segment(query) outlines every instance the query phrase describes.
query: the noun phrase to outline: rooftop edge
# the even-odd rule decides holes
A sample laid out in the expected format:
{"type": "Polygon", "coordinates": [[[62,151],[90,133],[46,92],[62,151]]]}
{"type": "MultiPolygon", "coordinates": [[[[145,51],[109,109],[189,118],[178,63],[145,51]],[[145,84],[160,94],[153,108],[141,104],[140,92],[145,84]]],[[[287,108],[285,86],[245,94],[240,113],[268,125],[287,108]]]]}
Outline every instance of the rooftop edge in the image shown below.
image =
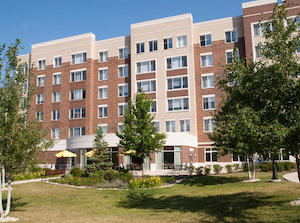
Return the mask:
{"type": "Polygon", "coordinates": [[[278,3],[278,0],[257,0],[255,1],[254,1],[242,3],[242,7],[243,9],[246,8],[254,7],[264,5],[276,3],[278,3]]]}

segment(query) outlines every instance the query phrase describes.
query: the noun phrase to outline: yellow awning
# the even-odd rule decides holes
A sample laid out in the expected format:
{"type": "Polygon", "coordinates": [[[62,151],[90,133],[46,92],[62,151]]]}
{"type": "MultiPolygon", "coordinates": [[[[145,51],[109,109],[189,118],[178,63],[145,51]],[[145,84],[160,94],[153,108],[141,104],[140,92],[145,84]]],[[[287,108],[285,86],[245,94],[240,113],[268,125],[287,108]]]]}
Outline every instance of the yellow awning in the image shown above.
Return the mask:
{"type": "Polygon", "coordinates": [[[71,152],[67,150],[63,150],[65,151],[62,151],[56,154],[55,156],[58,158],[63,158],[61,157],[67,158],[74,157],[78,156],[76,154],[71,152]]]}
{"type": "Polygon", "coordinates": [[[83,155],[86,157],[93,157],[96,151],[97,150],[91,150],[83,155]]]}
{"type": "Polygon", "coordinates": [[[127,155],[128,155],[137,153],[135,152],[137,151],[130,149],[132,150],[129,150],[123,153],[127,155]]]}

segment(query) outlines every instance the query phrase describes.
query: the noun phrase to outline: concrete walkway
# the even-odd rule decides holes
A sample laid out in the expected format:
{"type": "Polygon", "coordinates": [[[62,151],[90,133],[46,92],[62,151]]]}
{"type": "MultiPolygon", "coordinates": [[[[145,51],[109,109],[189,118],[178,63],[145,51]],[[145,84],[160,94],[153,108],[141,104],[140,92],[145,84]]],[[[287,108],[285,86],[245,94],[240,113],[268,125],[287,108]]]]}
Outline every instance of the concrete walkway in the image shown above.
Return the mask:
{"type": "Polygon", "coordinates": [[[283,175],[283,177],[284,179],[290,181],[297,183],[299,183],[299,181],[298,177],[297,172],[292,172],[294,173],[290,173],[283,175]]]}
{"type": "Polygon", "coordinates": [[[49,178],[42,178],[32,179],[26,180],[14,181],[13,180],[12,185],[14,185],[29,183],[38,182],[42,182],[49,181],[51,179],[56,179],[61,177],[51,177],[49,178]]]}

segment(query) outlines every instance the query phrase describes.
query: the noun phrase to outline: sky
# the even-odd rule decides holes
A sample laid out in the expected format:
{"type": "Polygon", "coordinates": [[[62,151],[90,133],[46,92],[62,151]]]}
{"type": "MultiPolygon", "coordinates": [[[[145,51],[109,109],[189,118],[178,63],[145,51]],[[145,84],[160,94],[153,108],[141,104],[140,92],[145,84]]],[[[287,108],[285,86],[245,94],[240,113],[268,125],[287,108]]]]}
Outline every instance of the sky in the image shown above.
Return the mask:
{"type": "Polygon", "coordinates": [[[56,39],[91,32],[96,35],[96,40],[111,38],[130,34],[130,24],[146,21],[154,19],[188,13],[192,13],[194,22],[198,22],[227,17],[242,15],[242,3],[252,1],[250,0],[150,0],[57,0],[0,0],[1,5],[0,10],[0,44],[7,43],[13,43],[16,38],[20,38],[22,43],[23,48],[20,54],[30,53],[31,45],[37,43],[56,39]]]}

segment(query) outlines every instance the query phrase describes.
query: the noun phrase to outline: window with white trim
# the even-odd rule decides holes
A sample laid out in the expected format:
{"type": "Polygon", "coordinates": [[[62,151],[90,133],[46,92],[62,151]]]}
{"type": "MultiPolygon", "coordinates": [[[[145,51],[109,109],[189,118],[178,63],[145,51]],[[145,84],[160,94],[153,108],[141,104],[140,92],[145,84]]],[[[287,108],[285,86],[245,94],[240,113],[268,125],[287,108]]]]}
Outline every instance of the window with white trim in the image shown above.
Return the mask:
{"type": "Polygon", "coordinates": [[[215,95],[205,95],[201,98],[203,98],[203,110],[214,110],[216,108],[215,103],[215,95]]]}
{"type": "Polygon", "coordinates": [[[108,117],[108,106],[106,105],[99,105],[98,108],[98,118],[104,118],[108,117]]]}
{"type": "Polygon", "coordinates": [[[186,119],[182,120],[180,120],[180,132],[190,132],[190,120],[186,119]]]}
{"type": "Polygon", "coordinates": [[[37,77],[37,86],[40,87],[44,87],[45,85],[45,75],[40,75],[38,76],[37,77]]]}
{"type": "Polygon", "coordinates": [[[124,103],[126,104],[118,104],[118,116],[120,117],[124,116],[126,111],[128,108],[128,103],[124,103]]]}
{"type": "Polygon", "coordinates": [[[119,85],[118,88],[118,96],[121,97],[127,97],[128,95],[128,83],[124,83],[126,84],[119,85]]]}
{"type": "Polygon", "coordinates": [[[256,58],[262,58],[261,51],[261,47],[259,46],[255,46],[255,54],[256,58]]]}
{"type": "Polygon", "coordinates": [[[137,66],[137,74],[144,73],[154,72],[156,69],[155,60],[152,60],[150,61],[137,62],[136,64],[137,66]]]}
{"type": "Polygon", "coordinates": [[[86,116],[86,110],[83,106],[82,108],[73,108],[69,110],[69,119],[78,119],[85,118],[86,116]]]}
{"type": "Polygon", "coordinates": [[[140,42],[142,43],[136,43],[136,52],[137,54],[142,53],[144,53],[144,49],[145,51],[144,46],[144,42],[140,42]]]}
{"type": "Polygon", "coordinates": [[[71,90],[70,93],[70,99],[71,101],[76,100],[80,100],[85,99],[86,95],[86,90],[84,89],[77,89],[75,90],[71,90]]]}
{"type": "Polygon", "coordinates": [[[52,120],[60,120],[60,111],[58,110],[53,110],[52,113],[52,120]]]}
{"type": "Polygon", "coordinates": [[[124,128],[124,124],[122,123],[118,123],[118,132],[121,133],[123,132],[124,128]]]}
{"type": "Polygon", "coordinates": [[[100,86],[102,87],[98,87],[98,99],[107,99],[108,97],[108,87],[106,86],[100,86]]]}
{"type": "Polygon", "coordinates": [[[205,35],[200,35],[200,45],[201,47],[210,46],[212,45],[212,39],[211,34],[203,34],[205,35]]]}
{"type": "Polygon", "coordinates": [[[182,77],[175,77],[167,79],[167,81],[168,87],[167,85],[168,90],[185,89],[189,88],[188,87],[188,77],[186,76],[182,77]]]}
{"type": "Polygon", "coordinates": [[[246,161],[245,158],[245,156],[239,155],[238,155],[235,153],[233,153],[232,156],[232,161],[237,162],[242,162],[246,161]]]}
{"type": "Polygon", "coordinates": [[[215,128],[215,121],[213,117],[204,117],[203,120],[204,128],[204,132],[213,132],[215,128]]]}
{"type": "Polygon", "coordinates": [[[187,40],[186,35],[181,35],[183,36],[177,36],[177,48],[186,47],[187,45],[187,40]]]}
{"type": "Polygon", "coordinates": [[[44,59],[40,60],[38,62],[38,69],[41,70],[45,70],[46,68],[46,60],[44,59]]]}
{"type": "Polygon", "coordinates": [[[149,112],[152,113],[156,113],[157,111],[157,105],[156,101],[153,101],[150,107],[149,112]]]}
{"type": "Polygon", "coordinates": [[[36,113],[36,117],[37,121],[42,122],[44,121],[44,115],[43,111],[38,112],[36,113]]]}
{"type": "Polygon", "coordinates": [[[97,125],[102,128],[102,130],[103,134],[107,134],[108,132],[108,124],[99,124],[101,125],[97,125]]]}
{"type": "Polygon", "coordinates": [[[167,63],[167,69],[178,69],[187,67],[187,56],[181,56],[179,57],[174,57],[168,58],[166,59],[167,63]]]}
{"type": "Polygon", "coordinates": [[[152,40],[154,41],[149,41],[149,52],[156,51],[158,50],[158,44],[157,40],[152,40]]]}
{"type": "Polygon", "coordinates": [[[203,74],[201,75],[201,79],[202,89],[210,88],[214,88],[214,74],[212,73],[210,74],[203,74]]]}
{"type": "Polygon", "coordinates": [[[128,77],[128,64],[124,64],[126,65],[120,65],[118,68],[118,76],[119,78],[128,77]]]}
{"type": "Polygon", "coordinates": [[[108,51],[101,51],[103,52],[99,52],[99,62],[107,62],[108,60],[108,51]]]}
{"type": "Polygon", "coordinates": [[[156,92],[156,81],[154,80],[150,80],[152,81],[145,81],[137,82],[137,92],[142,92],[147,93],[156,92]]]}
{"type": "Polygon", "coordinates": [[[99,69],[98,72],[98,80],[100,81],[104,80],[108,80],[108,69],[106,68],[102,68],[104,69],[99,69]]]}
{"type": "Polygon", "coordinates": [[[157,132],[160,132],[160,123],[157,121],[153,121],[152,123],[153,127],[155,127],[157,132]]]}
{"type": "Polygon", "coordinates": [[[128,57],[128,48],[120,48],[119,51],[119,59],[127,59],[128,57]]]}
{"type": "Polygon", "coordinates": [[[77,82],[86,80],[86,70],[78,70],[76,71],[71,71],[70,78],[70,82],[77,82]]]}
{"type": "Polygon", "coordinates": [[[163,39],[164,48],[165,50],[168,49],[172,49],[173,47],[173,38],[169,37],[171,38],[167,38],[163,39]]]}
{"type": "Polygon", "coordinates": [[[218,160],[217,155],[217,151],[214,149],[208,148],[210,149],[205,149],[205,161],[208,162],[217,162],[218,160]]]}
{"type": "Polygon", "coordinates": [[[44,104],[44,94],[37,94],[36,97],[36,104],[44,104]]]}
{"type": "MultiPolygon", "coordinates": [[[[234,58],[234,50],[226,50],[226,63],[228,64],[233,62],[234,58]]],[[[239,52],[237,48],[236,53],[237,58],[239,58],[239,52]]]]}
{"type": "Polygon", "coordinates": [[[70,128],[69,131],[70,137],[74,137],[81,136],[85,135],[85,127],[72,127],[74,128],[70,128]]]}
{"type": "Polygon", "coordinates": [[[225,32],[226,42],[227,43],[237,42],[238,40],[238,34],[236,30],[233,30],[225,32]]]}
{"type": "Polygon", "coordinates": [[[202,68],[207,67],[212,67],[213,65],[213,53],[208,53],[210,54],[204,54],[200,55],[201,61],[201,66],[202,68]]]}
{"type": "Polygon", "coordinates": [[[60,137],[60,129],[58,128],[53,128],[55,129],[51,129],[51,138],[54,139],[59,139],[60,137]]]}
{"type": "Polygon", "coordinates": [[[56,57],[54,58],[54,62],[53,67],[55,68],[63,66],[62,65],[62,57],[56,57]]]}
{"type": "Polygon", "coordinates": [[[292,18],[288,18],[287,21],[287,25],[292,24],[290,23],[295,23],[296,27],[296,30],[299,31],[300,29],[300,17],[299,16],[292,18]]]}
{"type": "Polygon", "coordinates": [[[71,57],[72,59],[72,64],[76,64],[85,63],[86,61],[86,52],[84,52],[82,53],[73,54],[71,57]]]}
{"type": "Polygon", "coordinates": [[[54,73],[53,76],[53,85],[57,85],[61,84],[61,73],[54,73]]]}
{"type": "Polygon", "coordinates": [[[175,121],[173,120],[169,121],[164,122],[166,123],[166,132],[175,132],[175,121]]]}
{"type": "MultiPolygon", "coordinates": [[[[265,22],[261,23],[253,24],[254,36],[262,36],[265,30],[266,30],[267,22],[265,22]]],[[[272,26],[273,25],[269,24],[269,29],[272,30],[272,26]]]]}
{"type": "Polygon", "coordinates": [[[61,100],[61,93],[59,92],[53,92],[52,95],[52,102],[54,103],[62,101],[61,100]]]}
{"type": "Polygon", "coordinates": [[[177,98],[173,99],[168,99],[168,111],[177,111],[188,110],[189,108],[189,99],[187,98],[177,98]]]}

